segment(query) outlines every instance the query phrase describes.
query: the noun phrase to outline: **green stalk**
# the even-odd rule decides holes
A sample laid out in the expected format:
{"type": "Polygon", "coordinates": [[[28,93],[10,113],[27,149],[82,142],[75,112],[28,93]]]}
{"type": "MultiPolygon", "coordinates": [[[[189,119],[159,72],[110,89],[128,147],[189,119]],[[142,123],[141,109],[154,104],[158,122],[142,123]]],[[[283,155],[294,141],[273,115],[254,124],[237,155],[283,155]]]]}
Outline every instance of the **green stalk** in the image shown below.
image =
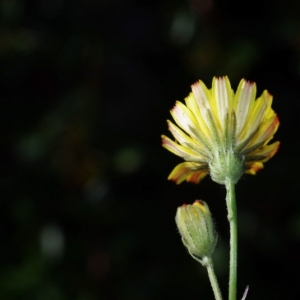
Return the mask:
{"type": "Polygon", "coordinates": [[[207,268],[208,273],[211,284],[214,294],[216,300],[222,300],[222,297],[220,289],[218,283],[217,278],[214,271],[213,262],[211,258],[210,257],[206,257],[205,260],[205,264],[207,268]]]}
{"type": "Polygon", "coordinates": [[[230,224],[230,261],[229,266],[230,270],[229,279],[229,300],[236,300],[237,273],[237,238],[238,240],[237,231],[237,213],[236,204],[235,189],[235,185],[231,179],[228,179],[225,184],[227,192],[226,197],[226,201],[228,212],[228,220],[230,224]]]}

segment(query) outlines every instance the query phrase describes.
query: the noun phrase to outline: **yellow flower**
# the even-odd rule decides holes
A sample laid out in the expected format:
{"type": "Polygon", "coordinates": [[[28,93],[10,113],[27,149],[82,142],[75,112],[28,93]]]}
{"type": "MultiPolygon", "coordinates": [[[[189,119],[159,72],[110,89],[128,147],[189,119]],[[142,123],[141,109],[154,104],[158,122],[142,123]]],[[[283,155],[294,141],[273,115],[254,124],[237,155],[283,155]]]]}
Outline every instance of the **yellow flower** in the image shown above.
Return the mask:
{"type": "Polygon", "coordinates": [[[279,142],[268,144],[277,130],[279,125],[278,117],[271,107],[273,97],[265,90],[259,98],[255,100],[256,94],[256,84],[242,79],[235,94],[227,77],[215,78],[212,83],[212,89],[208,90],[201,80],[192,85],[192,91],[185,101],[186,105],[178,101],[170,112],[178,126],[168,120],[168,127],[175,139],[174,142],[166,136],[162,136],[163,147],[183,158],[186,162],[178,164],[167,178],[173,180],[178,184],[185,180],[189,182],[197,183],[209,173],[214,181],[223,184],[229,179],[237,182],[244,173],[255,175],[258,170],[263,169],[263,163],[270,159],[278,150],[279,142]]]}

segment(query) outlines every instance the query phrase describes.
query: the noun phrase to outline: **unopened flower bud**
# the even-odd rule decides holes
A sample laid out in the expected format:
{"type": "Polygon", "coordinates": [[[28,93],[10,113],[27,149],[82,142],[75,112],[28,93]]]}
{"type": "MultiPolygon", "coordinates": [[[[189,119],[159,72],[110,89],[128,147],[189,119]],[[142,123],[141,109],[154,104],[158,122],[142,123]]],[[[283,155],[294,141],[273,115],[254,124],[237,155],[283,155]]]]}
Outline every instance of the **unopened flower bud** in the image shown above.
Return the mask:
{"type": "Polygon", "coordinates": [[[210,211],[207,204],[203,201],[197,200],[191,205],[185,205],[178,207],[175,219],[177,226],[181,235],[183,244],[185,245],[191,255],[195,258],[200,260],[206,257],[211,257],[214,251],[218,238],[214,226],[210,211]]]}

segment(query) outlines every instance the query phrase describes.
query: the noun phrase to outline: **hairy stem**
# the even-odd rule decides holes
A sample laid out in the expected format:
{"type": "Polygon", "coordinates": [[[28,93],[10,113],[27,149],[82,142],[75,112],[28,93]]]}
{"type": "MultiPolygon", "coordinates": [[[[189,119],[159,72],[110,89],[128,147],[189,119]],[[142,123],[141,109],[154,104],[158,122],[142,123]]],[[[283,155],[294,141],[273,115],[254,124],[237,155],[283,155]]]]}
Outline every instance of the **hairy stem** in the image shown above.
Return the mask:
{"type": "Polygon", "coordinates": [[[207,268],[208,273],[211,284],[214,294],[216,300],[222,300],[222,296],[221,293],[217,279],[217,278],[214,271],[213,262],[211,257],[205,257],[204,259],[205,265],[207,268]]]}
{"type": "Polygon", "coordinates": [[[227,208],[228,212],[228,220],[230,224],[230,259],[229,266],[230,270],[229,279],[229,300],[236,300],[237,272],[237,242],[238,238],[237,233],[237,213],[236,204],[235,189],[235,185],[231,179],[228,179],[225,184],[227,192],[226,199],[227,208]]]}

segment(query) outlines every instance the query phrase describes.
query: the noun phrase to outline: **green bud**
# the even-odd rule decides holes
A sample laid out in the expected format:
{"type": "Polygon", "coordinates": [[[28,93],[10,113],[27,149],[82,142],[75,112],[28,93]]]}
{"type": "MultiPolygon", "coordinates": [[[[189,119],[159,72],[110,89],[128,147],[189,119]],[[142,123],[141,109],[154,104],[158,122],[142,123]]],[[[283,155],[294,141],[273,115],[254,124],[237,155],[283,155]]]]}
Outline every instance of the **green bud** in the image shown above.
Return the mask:
{"type": "Polygon", "coordinates": [[[214,251],[218,238],[214,226],[210,211],[207,204],[203,201],[197,200],[191,205],[185,205],[178,207],[175,219],[177,226],[181,235],[183,244],[185,245],[192,257],[199,261],[203,263],[205,257],[211,257],[214,251]]]}

